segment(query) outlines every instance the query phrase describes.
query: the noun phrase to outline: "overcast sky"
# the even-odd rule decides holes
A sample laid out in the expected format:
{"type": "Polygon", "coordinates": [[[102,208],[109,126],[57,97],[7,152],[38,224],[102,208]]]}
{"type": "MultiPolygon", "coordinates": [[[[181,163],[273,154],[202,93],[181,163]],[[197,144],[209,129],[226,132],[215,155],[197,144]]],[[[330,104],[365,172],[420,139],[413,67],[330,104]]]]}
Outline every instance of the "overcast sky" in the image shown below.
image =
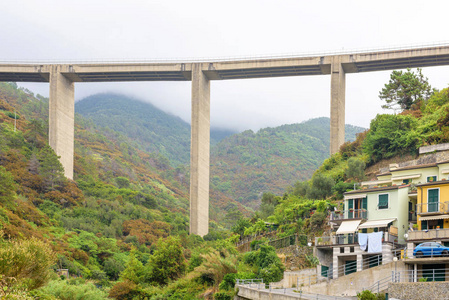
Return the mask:
{"type": "MultiPolygon", "coordinates": [[[[381,48],[395,46],[449,42],[447,16],[449,1],[295,1],[283,0],[171,1],[59,0],[2,1],[0,12],[0,61],[28,60],[35,61],[61,60],[66,61],[183,58],[209,58],[314,52],[351,50],[361,48],[381,48]]],[[[315,117],[330,116],[330,76],[308,76],[279,78],[221,81],[211,81],[211,126],[241,130],[296,123],[315,117]]],[[[190,122],[190,82],[149,82],[145,83],[76,83],[75,100],[100,92],[121,92],[149,102],[190,122]]],[[[390,71],[346,75],[346,123],[367,127],[376,114],[383,113],[377,93],[389,79],[390,71]]],[[[449,82],[449,67],[435,67],[422,70],[432,85],[439,89],[447,87],[449,82]]],[[[48,84],[22,84],[35,92],[48,97],[48,84]]]]}

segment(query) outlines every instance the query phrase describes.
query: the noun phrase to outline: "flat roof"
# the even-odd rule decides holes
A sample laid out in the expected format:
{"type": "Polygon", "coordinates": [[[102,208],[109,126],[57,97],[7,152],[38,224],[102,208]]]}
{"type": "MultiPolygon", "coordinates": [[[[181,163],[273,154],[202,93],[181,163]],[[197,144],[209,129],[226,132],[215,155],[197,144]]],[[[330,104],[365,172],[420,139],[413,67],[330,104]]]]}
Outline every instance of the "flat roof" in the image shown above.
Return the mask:
{"type": "Polygon", "coordinates": [[[416,184],[417,188],[419,185],[419,187],[426,186],[438,185],[445,184],[449,184],[449,180],[439,180],[441,181],[436,181],[419,184],[416,184]]]}
{"type": "MultiPolygon", "coordinates": [[[[352,194],[362,194],[372,192],[388,190],[392,190],[407,187],[411,186],[409,185],[395,185],[397,186],[392,186],[373,188],[362,189],[358,190],[350,191],[343,193],[343,195],[352,194]]],[[[448,182],[449,184],[449,181],[448,182]]]]}
{"type": "Polygon", "coordinates": [[[431,257],[427,258],[408,258],[403,260],[405,264],[418,264],[422,265],[429,264],[448,264],[449,262],[449,257],[431,257]]]}

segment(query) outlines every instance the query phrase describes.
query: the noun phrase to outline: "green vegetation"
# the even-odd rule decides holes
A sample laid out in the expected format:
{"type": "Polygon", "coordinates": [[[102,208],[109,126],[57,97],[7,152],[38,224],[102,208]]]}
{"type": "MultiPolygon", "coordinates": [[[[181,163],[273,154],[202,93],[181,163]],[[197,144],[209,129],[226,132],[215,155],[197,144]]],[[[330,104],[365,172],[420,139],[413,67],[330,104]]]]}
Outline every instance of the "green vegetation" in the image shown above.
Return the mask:
{"type": "MultiPolygon", "coordinates": [[[[203,292],[209,284],[179,279],[187,275],[186,269],[188,265],[192,266],[189,273],[202,266],[203,260],[190,263],[191,251],[198,257],[214,252],[214,242],[206,243],[202,238],[188,235],[188,169],[184,167],[172,168],[164,157],[157,154],[140,151],[125,136],[111,130],[102,131],[91,122],[77,115],[75,134],[75,181],[67,180],[63,175],[63,170],[55,153],[47,144],[48,139],[45,118],[48,114],[48,100],[9,83],[0,83],[0,200],[0,228],[5,239],[0,248],[0,283],[5,297],[13,295],[25,299],[31,295],[43,299],[104,299],[111,295],[128,298],[142,293],[158,295],[170,284],[184,284],[193,299],[203,292]],[[68,269],[71,280],[58,278],[55,269],[68,269]],[[14,121],[7,112],[19,110],[21,118],[17,120],[17,131],[14,130],[14,121]],[[37,250],[26,243],[40,243],[37,250]],[[22,267],[21,262],[32,263],[35,269],[26,264],[22,267]],[[44,258],[46,251],[51,254],[51,259],[44,258]]],[[[241,214],[247,211],[233,200],[218,194],[219,202],[214,205],[210,217],[221,219],[226,215],[222,204],[231,205],[241,214]]],[[[211,234],[222,240],[231,235],[213,220],[211,234]]],[[[233,249],[233,261],[238,256],[233,249]]]]}
{"type": "Polygon", "coordinates": [[[419,109],[420,104],[427,101],[433,93],[433,90],[430,85],[427,78],[423,76],[421,69],[418,68],[416,74],[409,69],[405,72],[401,71],[393,71],[390,76],[390,80],[381,91],[379,94],[379,98],[387,103],[381,106],[386,109],[396,109],[398,108],[402,110],[415,109],[419,109]]]}
{"type": "MultiPolygon", "coordinates": [[[[327,218],[330,211],[339,206],[344,192],[355,188],[355,183],[365,179],[365,169],[384,159],[406,154],[416,154],[419,146],[449,141],[449,88],[434,92],[428,100],[422,99],[398,115],[379,115],[373,120],[369,131],[358,134],[355,140],[342,145],[339,152],[327,158],[327,119],[316,119],[301,124],[264,129],[256,133],[249,131],[225,138],[213,151],[210,233],[203,238],[188,234],[188,168],[182,165],[173,168],[162,149],[151,151],[136,146],[134,141],[123,133],[101,127],[79,115],[76,116],[75,145],[75,181],[67,180],[55,153],[48,145],[46,121],[39,121],[48,116],[48,100],[9,83],[0,85],[0,268],[0,297],[24,299],[152,299],[233,299],[235,279],[263,278],[265,283],[280,281],[285,267],[276,253],[277,241],[297,241],[302,247],[328,229],[327,218]],[[248,239],[249,252],[239,253],[235,245],[242,239],[248,239]],[[224,193],[242,202],[260,207],[251,215],[240,202],[227,197],[224,193]],[[18,111],[21,117],[15,121],[9,116],[11,111],[18,111]],[[69,278],[55,270],[68,269],[69,278]]],[[[318,262],[311,252],[304,251],[299,260],[299,268],[314,267],[318,262]]],[[[363,299],[381,299],[364,292],[363,299]]]]}
{"type": "Polygon", "coordinates": [[[0,287],[1,293],[15,295],[23,291],[33,290],[43,286],[49,281],[52,273],[50,267],[55,263],[55,254],[46,243],[33,237],[27,240],[5,240],[0,237],[0,287]]]}
{"type": "MultiPolygon", "coordinates": [[[[84,117],[97,126],[109,129],[124,135],[128,137],[131,145],[136,148],[151,153],[156,153],[160,159],[165,158],[165,163],[174,166],[190,163],[190,125],[186,122],[175,116],[166,113],[149,103],[145,103],[123,95],[106,93],[90,96],[76,103],[76,112],[84,117]]],[[[220,140],[235,133],[228,130],[217,129],[211,128],[211,143],[215,144],[220,140]]]]}
{"type": "MultiPolygon", "coordinates": [[[[246,205],[256,208],[259,204],[261,191],[277,194],[283,193],[286,187],[298,180],[305,180],[311,177],[313,173],[328,156],[329,147],[330,123],[328,118],[317,118],[300,124],[284,125],[279,127],[262,129],[255,133],[250,130],[226,138],[211,149],[211,188],[217,189],[246,205]]],[[[356,132],[361,132],[363,128],[346,125],[346,141],[354,140],[356,132]]],[[[320,194],[313,197],[321,197],[320,194]]]]}
{"type": "Polygon", "coordinates": [[[372,293],[372,292],[368,290],[364,290],[363,292],[357,293],[357,299],[364,300],[384,300],[385,298],[385,294],[377,293],[372,293]]]}

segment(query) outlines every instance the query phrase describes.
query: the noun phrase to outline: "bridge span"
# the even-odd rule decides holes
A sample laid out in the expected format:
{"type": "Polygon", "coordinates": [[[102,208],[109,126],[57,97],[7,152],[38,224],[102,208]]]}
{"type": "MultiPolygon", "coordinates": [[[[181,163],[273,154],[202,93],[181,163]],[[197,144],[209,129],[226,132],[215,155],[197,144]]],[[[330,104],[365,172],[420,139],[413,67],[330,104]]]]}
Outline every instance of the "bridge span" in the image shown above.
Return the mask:
{"type": "Polygon", "coordinates": [[[160,81],[192,81],[191,99],[192,103],[191,134],[190,226],[190,232],[203,236],[208,233],[209,206],[210,128],[210,80],[224,80],[292,76],[330,75],[330,117],[331,121],[330,138],[330,154],[335,153],[344,142],[345,110],[345,74],[421,67],[449,65],[449,45],[439,46],[330,55],[275,58],[263,58],[242,60],[213,61],[141,63],[29,63],[0,63],[0,81],[27,82],[50,82],[49,127],[49,144],[60,158],[67,178],[73,179],[74,135],[74,82],[160,81]]]}

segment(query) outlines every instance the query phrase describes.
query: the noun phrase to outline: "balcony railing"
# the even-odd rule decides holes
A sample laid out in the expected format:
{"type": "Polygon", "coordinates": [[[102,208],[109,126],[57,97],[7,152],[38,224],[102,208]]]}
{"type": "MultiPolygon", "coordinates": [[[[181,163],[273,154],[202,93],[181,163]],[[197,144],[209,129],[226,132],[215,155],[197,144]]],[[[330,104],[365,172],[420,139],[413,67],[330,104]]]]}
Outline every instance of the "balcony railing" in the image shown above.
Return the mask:
{"type": "Polygon", "coordinates": [[[444,228],[442,229],[435,229],[415,231],[409,231],[408,234],[408,240],[429,240],[438,239],[449,238],[449,230],[448,228],[444,228]]]}
{"type": "Polygon", "coordinates": [[[449,201],[445,201],[447,202],[437,202],[421,203],[417,204],[417,214],[425,215],[436,214],[440,214],[449,213],[449,201]]]}
{"type": "Polygon", "coordinates": [[[335,211],[331,212],[330,219],[332,221],[342,220],[353,219],[368,219],[368,211],[365,209],[349,209],[351,210],[339,211],[335,211]]]}
{"type": "Polygon", "coordinates": [[[358,243],[358,235],[356,232],[355,234],[339,235],[333,235],[329,236],[317,237],[315,239],[315,245],[317,246],[332,245],[342,245],[358,243]]]}
{"type": "MultiPolygon", "coordinates": [[[[353,233],[355,234],[337,235],[326,236],[320,237],[316,237],[315,240],[315,246],[322,246],[339,245],[358,244],[358,233],[353,233]]],[[[383,242],[390,242],[394,244],[398,242],[398,236],[393,233],[389,232],[384,232],[383,242]]]]}

